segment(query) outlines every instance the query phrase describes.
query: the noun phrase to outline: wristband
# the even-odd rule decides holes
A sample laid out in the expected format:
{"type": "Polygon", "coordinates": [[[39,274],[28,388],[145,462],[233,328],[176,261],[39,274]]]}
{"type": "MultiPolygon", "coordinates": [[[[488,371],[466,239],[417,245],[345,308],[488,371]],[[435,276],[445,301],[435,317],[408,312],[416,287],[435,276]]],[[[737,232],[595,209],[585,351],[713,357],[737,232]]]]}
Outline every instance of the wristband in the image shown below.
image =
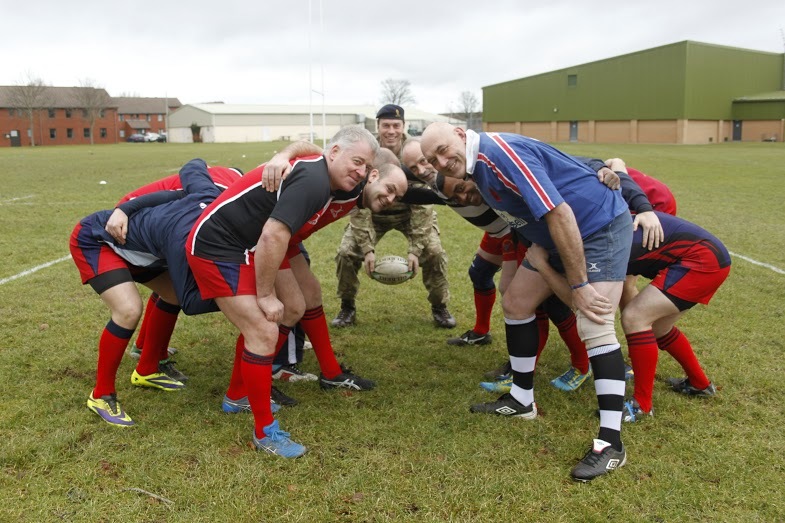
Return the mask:
{"type": "Polygon", "coordinates": [[[586,286],[589,285],[589,281],[585,281],[583,282],[575,285],[571,285],[570,287],[572,290],[576,290],[586,286]]]}

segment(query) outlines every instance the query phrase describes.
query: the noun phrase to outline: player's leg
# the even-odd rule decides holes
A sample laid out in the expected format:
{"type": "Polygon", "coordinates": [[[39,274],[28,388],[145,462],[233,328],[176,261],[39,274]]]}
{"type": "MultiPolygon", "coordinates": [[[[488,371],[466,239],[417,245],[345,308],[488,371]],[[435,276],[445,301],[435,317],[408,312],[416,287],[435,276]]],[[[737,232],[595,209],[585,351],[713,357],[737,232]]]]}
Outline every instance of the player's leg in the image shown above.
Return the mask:
{"type": "Polygon", "coordinates": [[[551,294],[551,290],[541,276],[534,270],[520,266],[503,297],[502,303],[505,317],[505,328],[513,380],[510,393],[503,395],[496,401],[472,406],[472,412],[481,412],[522,417],[526,419],[534,419],[537,413],[534,401],[534,373],[539,337],[538,327],[535,318],[535,311],[538,304],[551,294]]]}
{"type": "Polygon", "coordinates": [[[358,274],[363,263],[364,255],[360,248],[356,235],[361,233],[350,222],[346,227],[335,257],[336,267],[336,275],[338,282],[337,293],[341,301],[341,308],[338,314],[332,321],[332,327],[345,327],[354,325],[356,318],[356,306],[355,301],[360,285],[358,274]]]}
{"type": "Polygon", "coordinates": [[[300,323],[311,342],[320,367],[319,383],[322,389],[345,388],[356,390],[371,390],[376,386],[373,381],[360,377],[337,361],[331,342],[322,303],[322,293],[321,286],[302,255],[289,259],[292,269],[305,299],[305,306],[306,310],[300,323]]]}
{"type": "Polygon", "coordinates": [[[165,272],[152,280],[145,282],[145,286],[153,290],[158,297],[153,309],[147,317],[149,322],[142,352],[136,367],[131,376],[131,383],[137,386],[153,388],[166,391],[177,391],[184,387],[183,382],[170,376],[160,368],[160,362],[168,359],[168,347],[180,310],[179,304],[173,288],[169,273],[165,272]]]}
{"type": "Polygon", "coordinates": [[[486,238],[490,238],[486,233],[480,246],[477,251],[468,271],[473,287],[475,310],[475,326],[458,337],[448,339],[447,344],[452,345],[485,345],[491,343],[490,325],[493,309],[496,299],[496,287],[494,281],[495,274],[501,269],[502,259],[500,241],[493,242],[493,238],[486,242],[486,238]],[[483,248],[483,244],[491,244],[491,250],[498,250],[498,253],[489,252],[483,248]],[[494,244],[498,242],[498,249],[493,249],[494,244]]]}
{"type": "MultiPolygon", "coordinates": [[[[425,231],[420,231],[426,236],[425,244],[419,259],[423,283],[428,293],[428,300],[431,305],[432,317],[436,326],[443,328],[455,328],[456,320],[447,308],[450,297],[449,286],[447,276],[447,255],[442,246],[435,212],[431,211],[432,216],[431,223],[419,225],[414,223],[408,227],[424,227],[425,231]]],[[[411,232],[404,232],[408,238],[411,232]]]]}
{"type": "Polygon", "coordinates": [[[630,301],[626,305],[621,315],[622,326],[626,336],[629,353],[635,375],[632,407],[625,414],[625,421],[635,421],[638,416],[652,413],[652,396],[658,357],[658,348],[655,334],[652,329],[652,325],[658,320],[674,316],[678,317],[679,310],[663,293],[652,285],[648,285],[630,301]]]}
{"type": "Polygon", "coordinates": [[[288,433],[281,431],[278,422],[273,418],[270,399],[272,377],[271,366],[279,333],[278,326],[266,318],[259,307],[255,295],[238,295],[240,296],[216,297],[216,302],[227,317],[242,333],[244,345],[242,354],[241,369],[243,380],[246,385],[249,405],[254,417],[254,444],[257,449],[286,457],[297,457],[305,453],[306,448],[290,439],[288,433]]]}

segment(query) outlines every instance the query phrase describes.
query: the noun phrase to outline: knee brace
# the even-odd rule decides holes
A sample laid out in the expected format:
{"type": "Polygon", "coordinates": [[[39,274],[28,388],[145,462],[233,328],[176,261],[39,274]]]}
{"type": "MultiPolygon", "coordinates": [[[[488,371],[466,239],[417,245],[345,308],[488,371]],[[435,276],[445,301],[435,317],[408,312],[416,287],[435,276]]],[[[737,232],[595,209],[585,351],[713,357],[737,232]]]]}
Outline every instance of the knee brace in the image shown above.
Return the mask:
{"type": "Polygon", "coordinates": [[[475,289],[483,290],[495,288],[495,285],[493,280],[494,276],[500,269],[500,267],[486,260],[479,255],[476,254],[468,271],[468,273],[475,289]]]}
{"type": "Polygon", "coordinates": [[[600,325],[590,320],[579,310],[575,312],[578,332],[582,340],[585,344],[587,350],[596,347],[607,345],[618,344],[614,325],[615,319],[615,313],[602,314],[598,315],[604,320],[604,324],[600,325]]]}

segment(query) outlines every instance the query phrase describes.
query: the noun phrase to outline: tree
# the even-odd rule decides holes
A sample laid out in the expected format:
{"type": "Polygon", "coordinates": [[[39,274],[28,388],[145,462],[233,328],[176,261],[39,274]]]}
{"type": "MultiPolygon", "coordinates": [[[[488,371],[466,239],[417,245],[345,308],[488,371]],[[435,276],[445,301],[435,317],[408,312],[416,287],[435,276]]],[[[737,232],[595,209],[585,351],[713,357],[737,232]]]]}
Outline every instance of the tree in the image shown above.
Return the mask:
{"type": "Polygon", "coordinates": [[[103,115],[103,111],[111,105],[112,101],[105,89],[96,85],[94,81],[90,79],[84,79],[80,81],[80,89],[78,89],[75,96],[78,107],[84,111],[84,115],[89,124],[90,134],[90,143],[94,144],[94,134],[93,130],[96,120],[103,115]]]}
{"type": "Polygon", "coordinates": [[[479,102],[477,97],[472,91],[463,91],[460,96],[458,104],[458,112],[457,116],[465,121],[467,128],[473,128],[473,120],[479,106],[479,102]]]}
{"type": "Polygon", "coordinates": [[[415,98],[411,92],[411,83],[407,80],[399,80],[388,78],[381,82],[382,93],[381,100],[381,104],[395,104],[401,106],[408,104],[412,104],[416,103],[415,98]]]}
{"type": "Polygon", "coordinates": [[[9,106],[25,114],[29,121],[29,125],[31,142],[31,146],[35,146],[34,129],[34,116],[35,112],[47,107],[50,103],[50,98],[49,88],[43,81],[43,80],[28,73],[26,83],[22,85],[11,86],[9,90],[9,106]]]}

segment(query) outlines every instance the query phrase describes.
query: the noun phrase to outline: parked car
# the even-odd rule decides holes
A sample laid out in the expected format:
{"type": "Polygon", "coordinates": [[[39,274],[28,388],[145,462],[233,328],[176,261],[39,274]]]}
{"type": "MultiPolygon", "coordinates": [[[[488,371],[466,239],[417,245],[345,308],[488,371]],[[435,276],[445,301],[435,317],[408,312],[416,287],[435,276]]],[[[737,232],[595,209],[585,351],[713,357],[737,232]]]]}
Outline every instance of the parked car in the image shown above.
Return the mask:
{"type": "Polygon", "coordinates": [[[145,136],[141,134],[135,133],[136,134],[132,134],[127,138],[127,142],[144,142],[145,140],[145,136]]]}
{"type": "Polygon", "coordinates": [[[149,142],[157,142],[159,139],[160,134],[151,132],[144,135],[144,141],[149,142]]]}
{"type": "Polygon", "coordinates": [[[159,142],[167,142],[167,133],[164,131],[163,131],[159,133],[159,136],[157,140],[159,142]]]}

